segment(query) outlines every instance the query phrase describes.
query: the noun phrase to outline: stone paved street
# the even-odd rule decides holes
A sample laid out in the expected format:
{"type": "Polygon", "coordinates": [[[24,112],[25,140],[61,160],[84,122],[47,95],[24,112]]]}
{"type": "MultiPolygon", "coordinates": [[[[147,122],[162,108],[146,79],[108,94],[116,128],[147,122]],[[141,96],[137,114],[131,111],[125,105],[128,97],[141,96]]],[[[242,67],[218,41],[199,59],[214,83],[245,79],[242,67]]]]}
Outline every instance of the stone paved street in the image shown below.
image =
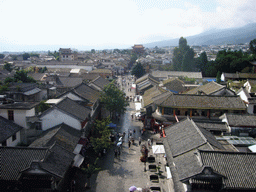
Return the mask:
{"type": "MultiPolygon", "coordinates": [[[[166,179],[165,164],[165,160],[161,154],[156,158],[157,162],[161,162],[160,166],[163,173],[163,179],[160,179],[160,182],[155,184],[150,181],[149,176],[155,173],[149,172],[148,167],[148,163],[146,163],[146,167],[147,171],[145,172],[144,167],[145,169],[144,163],[140,162],[140,155],[141,157],[140,148],[138,141],[139,137],[143,137],[142,138],[142,144],[147,144],[147,139],[151,137],[154,138],[154,144],[157,139],[160,139],[158,134],[153,135],[149,130],[142,136],[140,131],[143,126],[142,122],[131,118],[131,114],[135,113],[135,103],[131,101],[127,109],[126,113],[122,116],[120,121],[117,125],[117,132],[124,132],[128,133],[129,130],[135,130],[136,131],[133,136],[135,139],[135,144],[128,148],[128,138],[126,133],[126,135],[123,146],[121,152],[120,158],[115,158],[113,150],[108,151],[106,155],[101,159],[102,169],[99,173],[93,175],[91,179],[91,189],[87,190],[93,192],[111,192],[115,191],[118,192],[122,192],[129,191],[129,187],[134,186],[143,188],[153,186],[161,186],[163,191],[171,191],[169,185],[170,181],[166,179]]],[[[136,94],[134,90],[128,92],[128,85],[123,88],[128,96],[136,94]]],[[[149,155],[153,155],[150,147],[149,155]]],[[[128,83],[131,85],[131,82],[128,83]]]]}

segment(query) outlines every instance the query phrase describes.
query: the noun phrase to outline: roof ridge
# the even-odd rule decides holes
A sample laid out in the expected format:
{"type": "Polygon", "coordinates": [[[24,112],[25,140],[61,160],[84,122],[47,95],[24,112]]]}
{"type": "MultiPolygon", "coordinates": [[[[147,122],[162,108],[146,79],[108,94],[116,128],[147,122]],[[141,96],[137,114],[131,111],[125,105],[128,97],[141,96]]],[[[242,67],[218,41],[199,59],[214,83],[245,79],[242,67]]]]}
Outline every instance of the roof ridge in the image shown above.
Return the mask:
{"type": "MultiPolygon", "coordinates": [[[[197,131],[203,139],[204,139],[205,143],[209,143],[207,139],[203,133],[201,131],[193,120],[188,117],[188,121],[189,119],[193,125],[196,129],[197,131]]],[[[211,146],[211,145],[210,144],[210,146],[211,146]]]]}

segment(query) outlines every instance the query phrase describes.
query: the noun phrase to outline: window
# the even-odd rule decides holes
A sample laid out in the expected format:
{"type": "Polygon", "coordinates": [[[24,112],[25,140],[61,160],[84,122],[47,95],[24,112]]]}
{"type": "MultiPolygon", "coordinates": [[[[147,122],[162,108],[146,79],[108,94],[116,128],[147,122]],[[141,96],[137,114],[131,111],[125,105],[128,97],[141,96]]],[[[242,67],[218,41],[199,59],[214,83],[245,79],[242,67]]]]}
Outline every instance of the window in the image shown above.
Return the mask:
{"type": "Polygon", "coordinates": [[[7,146],[7,144],[6,140],[2,142],[2,146],[7,146]]]}
{"type": "Polygon", "coordinates": [[[173,109],[171,108],[166,108],[168,107],[164,108],[164,114],[169,115],[173,114],[173,109]]]}
{"type": "Polygon", "coordinates": [[[14,121],[14,112],[12,110],[8,110],[8,119],[12,121],[14,121]]]}
{"type": "Polygon", "coordinates": [[[12,134],[12,141],[15,141],[17,139],[16,136],[16,132],[13,136],[12,134]]]}

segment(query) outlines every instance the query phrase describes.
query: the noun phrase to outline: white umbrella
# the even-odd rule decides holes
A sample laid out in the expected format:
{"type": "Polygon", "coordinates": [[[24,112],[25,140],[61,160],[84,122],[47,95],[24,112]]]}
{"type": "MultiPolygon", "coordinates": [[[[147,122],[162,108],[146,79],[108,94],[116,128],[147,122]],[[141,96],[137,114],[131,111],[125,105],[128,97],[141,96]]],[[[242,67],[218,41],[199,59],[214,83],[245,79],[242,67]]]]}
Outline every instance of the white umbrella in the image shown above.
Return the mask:
{"type": "Polygon", "coordinates": [[[118,142],[117,145],[118,146],[122,145],[122,142],[118,142]]]}

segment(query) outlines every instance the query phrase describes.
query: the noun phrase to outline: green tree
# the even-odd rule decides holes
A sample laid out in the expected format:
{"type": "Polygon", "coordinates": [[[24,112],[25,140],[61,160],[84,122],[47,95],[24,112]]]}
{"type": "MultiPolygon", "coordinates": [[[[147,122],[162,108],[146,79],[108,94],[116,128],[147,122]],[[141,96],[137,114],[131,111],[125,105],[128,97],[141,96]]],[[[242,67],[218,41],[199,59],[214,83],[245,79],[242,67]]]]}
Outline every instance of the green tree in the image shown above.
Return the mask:
{"type": "Polygon", "coordinates": [[[43,73],[47,71],[47,67],[46,66],[42,68],[41,73],[43,73]]]}
{"type": "Polygon", "coordinates": [[[114,48],[113,53],[119,53],[122,52],[118,49],[115,49],[114,48]]]}
{"type": "Polygon", "coordinates": [[[250,41],[249,46],[250,51],[254,54],[256,54],[256,39],[254,39],[250,41]]]}
{"type": "Polygon", "coordinates": [[[2,59],[6,56],[4,54],[0,54],[0,59],[2,59]]]}
{"type": "Polygon", "coordinates": [[[91,184],[90,183],[91,176],[98,171],[99,171],[102,169],[97,166],[99,158],[96,158],[95,162],[92,164],[87,164],[87,166],[88,167],[82,168],[81,169],[86,176],[88,180],[87,186],[85,187],[90,188],[91,184]]]}
{"type": "Polygon", "coordinates": [[[125,112],[126,108],[127,105],[128,107],[128,101],[126,101],[125,94],[125,93],[116,87],[113,82],[112,82],[104,88],[104,89],[101,93],[100,97],[100,101],[104,104],[105,108],[110,112],[110,117],[112,118],[115,112],[116,113],[121,114],[125,112]]]}
{"type": "Polygon", "coordinates": [[[206,52],[204,50],[203,54],[202,52],[196,62],[196,66],[199,70],[200,71],[201,71],[203,76],[205,76],[205,72],[207,68],[207,65],[208,61],[206,52]]]}
{"type": "Polygon", "coordinates": [[[187,40],[185,38],[181,37],[179,40],[179,50],[180,48],[183,52],[187,52],[185,51],[189,48],[187,44],[187,40]]]}
{"type": "Polygon", "coordinates": [[[183,57],[182,64],[182,71],[193,71],[195,70],[194,68],[195,66],[194,62],[195,64],[194,59],[194,52],[192,48],[188,48],[188,49],[184,55],[183,57]]]}
{"type": "Polygon", "coordinates": [[[30,59],[30,54],[28,53],[24,53],[23,55],[22,53],[23,59],[24,60],[28,60],[29,57],[30,59]]]}
{"type": "Polygon", "coordinates": [[[8,77],[6,79],[5,77],[4,84],[8,84],[9,83],[14,82],[14,78],[8,77]]]}
{"type": "Polygon", "coordinates": [[[0,94],[4,94],[6,90],[7,91],[8,90],[8,86],[6,85],[0,85],[0,94]]]}
{"type": "Polygon", "coordinates": [[[39,105],[38,106],[38,111],[42,113],[43,112],[50,108],[50,105],[46,103],[44,102],[46,101],[40,101],[39,105]]]}
{"type": "Polygon", "coordinates": [[[181,71],[182,62],[183,58],[183,55],[181,51],[178,47],[176,47],[174,48],[173,59],[173,70],[176,71],[181,71]]]}
{"type": "Polygon", "coordinates": [[[112,147],[112,143],[109,137],[111,133],[111,131],[108,126],[110,122],[109,118],[108,118],[100,121],[101,120],[96,120],[96,121],[93,126],[92,133],[91,142],[92,140],[92,145],[94,150],[97,155],[101,154],[101,153],[104,149],[107,150],[112,147]]]}
{"type": "Polygon", "coordinates": [[[133,53],[131,56],[130,61],[128,65],[129,65],[129,68],[132,68],[134,64],[135,64],[137,59],[138,59],[138,57],[136,53],[133,53]]]}
{"type": "Polygon", "coordinates": [[[221,72],[219,71],[217,72],[216,81],[217,83],[221,83],[221,72]]]}
{"type": "Polygon", "coordinates": [[[60,60],[59,56],[59,52],[55,51],[54,52],[53,54],[52,52],[48,51],[48,56],[54,56],[55,58],[55,60],[59,61],[60,60]]]}
{"type": "Polygon", "coordinates": [[[35,53],[30,53],[30,57],[38,57],[39,59],[39,54],[35,53]]]}
{"type": "Polygon", "coordinates": [[[109,118],[106,118],[102,120],[95,120],[95,122],[93,126],[92,135],[92,137],[101,137],[102,134],[105,134],[106,131],[107,133],[110,129],[109,130],[108,126],[110,123],[111,122],[109,118]]]}
{"type": "Polygon", "coordinates": [[[91,53],[94,54],[96,52],[95,49],[91,49],[91,53]]]}
{"type": "Polygon", "coordinates": [[[142,77],[145,73],[145,71],[141,63],[140,62],[138,63],[132,68],[131,75],[135,75],[137,77],[135,78],[139,78],[142,77]]]}
{"type": "Polygon", "coordinates": [[[187,45],[187,41],[185,38],[181,37],[179,40],[179,47],[174,48],[173,57],[173,70],[178,71],[191,71],[195,70],[194,53],[193,49],[191,48],[187,45]]]}
{"type": "Polygon", "coordinates": [[[16,73],[14,75],[14,82],[18,82],[20,81],[24,83],[36,83],[36,82],[32,77],[28,76],[26,71],[24,70],[19,70],[21,71],[16,71],[16,73]]]}
{"type": "Polygon", "coordinates": [[[12,71],[12,65],[10,63],[6,62],[5,61],[4,68],[4,69],[10,72],[12,71]]]}

